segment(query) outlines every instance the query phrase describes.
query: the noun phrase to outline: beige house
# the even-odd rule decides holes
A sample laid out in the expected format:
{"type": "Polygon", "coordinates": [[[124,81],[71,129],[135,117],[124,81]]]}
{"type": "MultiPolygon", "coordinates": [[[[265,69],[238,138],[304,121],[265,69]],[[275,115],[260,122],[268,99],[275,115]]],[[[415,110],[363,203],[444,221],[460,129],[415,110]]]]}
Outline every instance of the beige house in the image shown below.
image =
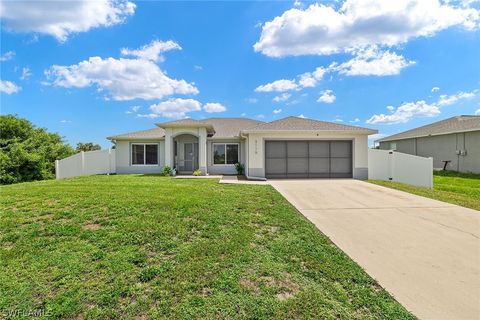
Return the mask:
{"type": "Polygon", "coordinates": [[[446,169],[462,172],[467,172],[480,173],[480,116],[470,115],[462,115],[453,117],[424,126],[387,137],[378,140],[380,149],[389,150],[393,150],[404,153],[426,157],[432,157],[434,169],[442,169],[446,164],[446,169]]]}
{"type": "Polygon", "coordinates": [[[296,117],[288,117],[276,121],[265,122],[244,118],[213,118],[202,120],[185,119],[176,121],[160,123],[153,129],[129,133],[108,137],[116,146],[116,172],[120,174],[125,173],[160,173],[165,165],[175,168],[178,174],[190,174],[198,168],[204,174],[236,174],[235,163],[244,163],[246,176],[253,179],[260,178],[347,178],[366,179],[368,175],[368,135],[377,133],[376,130],[334,123],[296,117]]]}

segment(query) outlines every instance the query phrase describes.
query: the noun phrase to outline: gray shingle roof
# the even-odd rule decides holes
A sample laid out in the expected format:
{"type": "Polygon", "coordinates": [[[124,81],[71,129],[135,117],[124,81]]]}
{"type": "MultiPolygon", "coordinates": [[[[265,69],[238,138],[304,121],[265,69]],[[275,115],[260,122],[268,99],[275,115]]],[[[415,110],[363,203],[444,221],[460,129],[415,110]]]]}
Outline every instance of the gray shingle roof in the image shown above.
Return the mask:
{"type": "Polygon", "coordinates": [[[376,130],[354,126],[346,125],[338,123],[328,122],[291,116],[284,118],[278,120],[266,123],[262,123],[254,127],[244,129],[245,132],[264,131],[306,131],[310,130],[321,131],[352,131],[367,132],[372,134],[378,132],[376,130]]]}
{"type": "Polygon", "coordinates": [[[475,131],[480,130],[480,116],[468,115],[460,115],[462,116],[457,116],[440,121],[427,125],[413,129],[377,140],[379,141],[377,142],[398,140],[412,138],[428,136],[433,135],[437,135],[470,131],[475,131]]]}
{"type": "Polygon", "coordinates": [[[160,123],[157,123],[156,125],[163,128],[170,127],[187,126],[191,125],[192,126],[208,126],[207,122],[203,120],[198,120],[187,118],[188,119],[183,119],[172,121],[160,123]]]}
{"type": "Polygon", "coordinates": [[[157,127],[156,128],[140,131],[133,132],[107,137],[107,139],[112,140],[118,140],[139,139],[159,139],[164,137],[165,135],[165,130],[161,128],[157,127]]]}
{"type": "Polygon", "coordinates": [[[209,123],[214,127],[215,133],[213,137],[217,138],[222,137],[230,137],[239,136],[241,130],[248,128],[253,127],[264,122],[246,118],[210,118],[211,119],[202,120],[209,123]]]}

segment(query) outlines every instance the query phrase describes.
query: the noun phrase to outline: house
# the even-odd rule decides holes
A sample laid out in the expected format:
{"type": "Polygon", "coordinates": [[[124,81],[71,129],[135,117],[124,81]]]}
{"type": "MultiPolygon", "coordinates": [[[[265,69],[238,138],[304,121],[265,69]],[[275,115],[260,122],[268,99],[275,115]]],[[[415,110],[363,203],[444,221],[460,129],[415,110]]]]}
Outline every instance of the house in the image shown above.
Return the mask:
{"type": "Polygon", "coordinates": [[[426,157],[433,157],[433,163],[434,167],[439,169],[444,167],[445,161],[447,161],[447,169],[463,172],[467,172],[480,173],[480,116],[468,115],[461,115],[410,130],[384,138],[378,140],[380,149],[389,150],[395,150],[399,152],[426,157]]]}
{"type": "Polygon", "coordinates": [[[153,129],[129,133],[108,137],[116,146],[116,173],[159,173],[165,165],[176,169],[179,174],[191,174],[193,170],[200,169],[203,174],[236,174],[235,163],[245,164],[245,173],[248,178],[347,178],[366,179],[368,175],[368,135],[376,133],[376,130],[297,117],[288,117],[271,122],[265,122],[244,118],[212,118],[201,120],[189,119],[160,123],[153,129]]]}

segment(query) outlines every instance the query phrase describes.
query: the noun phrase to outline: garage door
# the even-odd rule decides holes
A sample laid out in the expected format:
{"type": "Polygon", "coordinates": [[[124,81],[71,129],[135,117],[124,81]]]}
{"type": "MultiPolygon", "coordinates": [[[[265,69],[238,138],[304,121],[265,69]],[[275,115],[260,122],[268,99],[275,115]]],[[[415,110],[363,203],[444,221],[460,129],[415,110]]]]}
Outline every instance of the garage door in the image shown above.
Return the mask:
{"type": "Polygon", "coordinates": [[[267,178],[348,178],[352,177],[352,141],[265,141],[265,169],[267,178]]]}

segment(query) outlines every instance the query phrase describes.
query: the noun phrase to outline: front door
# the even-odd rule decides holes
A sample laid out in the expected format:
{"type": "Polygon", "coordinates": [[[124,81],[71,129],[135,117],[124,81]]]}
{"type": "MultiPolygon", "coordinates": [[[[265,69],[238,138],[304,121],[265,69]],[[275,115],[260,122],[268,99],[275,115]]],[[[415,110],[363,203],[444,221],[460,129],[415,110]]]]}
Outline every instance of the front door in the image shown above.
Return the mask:
{"type": "Polygon", "coordinates": [[[195,158],[194,147],[194,143],[185,143],[184,146],[184,170],[187,171],[193,171],[194,169],[194,162],[195,158]]]}

